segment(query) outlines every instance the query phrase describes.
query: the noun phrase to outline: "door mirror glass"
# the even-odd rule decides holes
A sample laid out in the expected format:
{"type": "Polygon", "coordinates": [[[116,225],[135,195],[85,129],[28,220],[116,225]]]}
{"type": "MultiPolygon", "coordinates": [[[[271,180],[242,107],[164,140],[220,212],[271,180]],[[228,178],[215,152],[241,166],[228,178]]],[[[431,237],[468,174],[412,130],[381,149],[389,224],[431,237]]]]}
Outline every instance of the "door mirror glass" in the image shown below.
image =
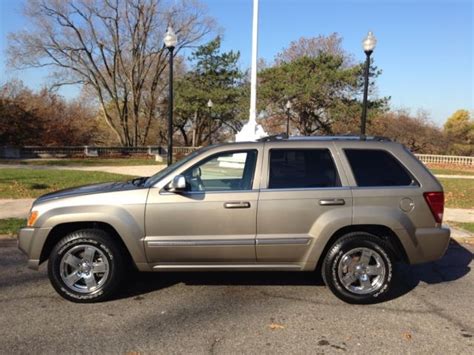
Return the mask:
{"type": "Polygon", "coordinates": [[[178,175],[176,176],[175,176],[168,186],[168,191],[172,192],[183,191],[186,189],[186,178],[182,175],[178,175]]]}

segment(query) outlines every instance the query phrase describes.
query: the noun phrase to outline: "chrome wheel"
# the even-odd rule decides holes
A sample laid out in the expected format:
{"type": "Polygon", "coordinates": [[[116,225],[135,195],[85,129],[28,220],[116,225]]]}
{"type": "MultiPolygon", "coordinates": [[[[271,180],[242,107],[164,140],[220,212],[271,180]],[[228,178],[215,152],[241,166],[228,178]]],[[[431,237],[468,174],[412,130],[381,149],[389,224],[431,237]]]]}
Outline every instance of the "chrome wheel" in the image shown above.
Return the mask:
{"type": "Polygon", "coordinates": [[[100,289],[105,283],[109,275],[109,262],[103,251],[94,246],[86,244],[79,244],[67,251],[63,256],[60,262],[60,275],[63,282],[72,290],[81,293],[92,293],[100,289]]]}
{"type": "Polygon", "coordinates": [[[377,291],[383,286],[386,273],[386,268],[381,255],[377,251],[368,248],[360,247],[351,250],[345,253],[340,260],[338,267],[338,276],[344,288],[353,293],[363,295],[377,291]]]}

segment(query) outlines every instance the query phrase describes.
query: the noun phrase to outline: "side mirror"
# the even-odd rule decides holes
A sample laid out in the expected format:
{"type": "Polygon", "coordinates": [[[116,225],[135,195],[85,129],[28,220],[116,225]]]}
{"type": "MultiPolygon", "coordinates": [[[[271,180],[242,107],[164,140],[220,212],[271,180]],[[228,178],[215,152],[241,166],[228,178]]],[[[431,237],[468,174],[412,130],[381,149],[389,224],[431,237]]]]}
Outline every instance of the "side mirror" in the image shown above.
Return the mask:
{"type": "Polygon", "coordinates": [[[186,178],[182,175],[179,175],[175,176],[168,186],[168,191],[172,192],[176,192],[183,191],[186,189],[186,178]]]}

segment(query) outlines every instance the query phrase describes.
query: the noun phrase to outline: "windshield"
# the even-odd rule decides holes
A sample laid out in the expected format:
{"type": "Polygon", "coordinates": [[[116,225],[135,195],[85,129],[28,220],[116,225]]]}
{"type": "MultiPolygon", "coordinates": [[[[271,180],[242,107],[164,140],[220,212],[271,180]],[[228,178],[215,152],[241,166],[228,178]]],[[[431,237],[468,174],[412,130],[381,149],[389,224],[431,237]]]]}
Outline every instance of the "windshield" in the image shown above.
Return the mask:
{"type": "Polygon", "coordinates": [[[146,187],[150,187],[154,185],[158,182],[164,177],[180,167],[195,157],[210,148],[208,147],[210,146],[206,147],[205,147],[193,152],[181,160],[178,161],[169,166],[152,176],[147,180],[145,185],[146,187]]]}

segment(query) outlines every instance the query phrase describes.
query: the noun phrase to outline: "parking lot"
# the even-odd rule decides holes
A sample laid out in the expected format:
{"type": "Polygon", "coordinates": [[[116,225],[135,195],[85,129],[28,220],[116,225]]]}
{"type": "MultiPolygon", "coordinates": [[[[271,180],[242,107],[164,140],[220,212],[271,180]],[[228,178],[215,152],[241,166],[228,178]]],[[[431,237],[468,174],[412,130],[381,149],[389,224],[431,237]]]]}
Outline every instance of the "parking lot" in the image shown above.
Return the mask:
{"type": "Polygon", "coordinates": [[[26,268],[26,259],[16,248],[13,242],[1,241],[0,246],[0,353],[111,352],[195,353],[334,353],[339,352],[370,353],[472,353],[474,349],[474,278],[472,270],[473,245],[452,243],[445,257],[438,262],[414,267],[400,266],[397,278],[399,286],[390,301],[368,306],[348,305],[335,298],[314,273],[191,273],[133,274],[118,299],[101,304],[81,305],[68,302],[59,297],[49,284],[44,265],[39,273],[26,268]]]}

